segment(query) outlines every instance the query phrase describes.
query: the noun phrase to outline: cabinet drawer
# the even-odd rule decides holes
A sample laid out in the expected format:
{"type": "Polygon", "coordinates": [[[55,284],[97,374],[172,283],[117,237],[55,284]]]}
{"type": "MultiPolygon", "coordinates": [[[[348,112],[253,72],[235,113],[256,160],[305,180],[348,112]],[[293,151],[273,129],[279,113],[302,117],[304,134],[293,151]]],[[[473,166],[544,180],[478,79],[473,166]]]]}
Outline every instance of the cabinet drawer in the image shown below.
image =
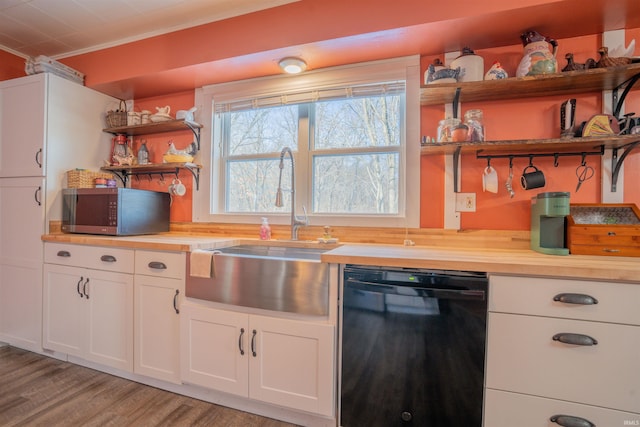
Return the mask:
{"type": "Polygon", "coordinates": [[[560,425],[549,420],[552,416],[560,415],[578,417],[588,421],[597,426],[633,426],[640,425],[640,414],[636,414],[562,401],[489,389],[487,389],[485,396],[484,426],[489,427],[546,427],[558,426],[560,425]]]}
{"type": "Polygon", "coordinates": [[[101,270],[132,274],[134,270],[134,251],[129,249],[68,244],[52,243],[45,242],[45,263],[65,265],[101,270]]]}
{"type": "Polygon", "coordinates": [[[486,387],[565,400],[631,412],[640,413],[640,370],[637,365],[640,358],[640,327],[634,326],[498,313],[490,313],[488,323],[486,387]],[[561,333],[581,334],[597,340],[597,344],[589,346],[563,343],[555,339],[561,333]]]}
{"type": "Polygon", "coordinates": [[[186,254],[182,252],[151,251],[136,250],[135,255],[135,273],[139,274],[179,279],[183,280],[185,278],[186,262],[186,254]]]}
{"type": "Polygon", "coordinates": [[[490,278],[489,311],[511,313],[536,315],[584,320],[640,325],[640,312],[637,308],[637,303],[640,299],[640,285],[636,284],[559,279],[492,275],[490,278]],[[596,304],[584,304],[589,301],[591,297],[596,304]],[[573,299],[575,303],[561,301],[569,301],[573,299]]]}

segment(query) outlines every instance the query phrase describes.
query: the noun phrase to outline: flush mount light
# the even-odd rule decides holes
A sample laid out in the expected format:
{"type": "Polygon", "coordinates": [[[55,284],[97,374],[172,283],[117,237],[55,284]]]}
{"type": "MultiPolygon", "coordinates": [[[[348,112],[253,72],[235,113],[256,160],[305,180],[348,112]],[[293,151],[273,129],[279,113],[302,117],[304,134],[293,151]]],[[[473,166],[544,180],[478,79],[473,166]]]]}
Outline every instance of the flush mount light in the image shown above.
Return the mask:
{"type": "Polygon", "coordinates": [[[306,62],[301,59],[293,57],[288,57],[280,60],[279,65],[282,70],[287,73],[291,74],[295,74],[300,73],[305,70],[306,70],[307,66],[306,62]]]}

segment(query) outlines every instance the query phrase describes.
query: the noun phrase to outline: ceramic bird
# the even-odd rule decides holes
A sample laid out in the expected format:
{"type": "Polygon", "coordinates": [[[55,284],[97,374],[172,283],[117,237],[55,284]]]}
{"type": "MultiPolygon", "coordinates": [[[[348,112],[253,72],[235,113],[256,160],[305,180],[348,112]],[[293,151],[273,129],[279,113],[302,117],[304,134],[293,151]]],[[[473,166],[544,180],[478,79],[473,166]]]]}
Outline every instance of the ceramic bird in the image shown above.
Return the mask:
{"type": "Polygon", "coordinates": [[[635,39],[632,39],[628,46],[625,49],[624,45],[620,45],[613,49],[609,52],[610,56],[615,57],[632,57],[634,56],[635,48],[635,39]]]}
{"type": "Polygon", "coordinates": [[[587,59],[584,64],[578,63],[575,62],[573,53],[568,53],[564,56],[567,61],[567,65],[562,69],[563,72],[568,71],[584,70],[592,68],[596,68],[596,62],[594,59],[590,58],[587,59]]]}
{"type": "Polygon", "coordinates": [[[597,67],[602,68],[620,66],[627,65],[633,62],[640,62],[640,58],[622,57],[613,57],[609,55],[607,47],[601,47],[598,51],[600,58],[597,62],[597,67]]]}
{"type": "Polygon", "coordinates": [[[495,61],[490,68],[485,74],[484,79],[487,80],[492,80],[503,79],[508,78],[508,74],[502,67],[499,61],[495,61]]]}

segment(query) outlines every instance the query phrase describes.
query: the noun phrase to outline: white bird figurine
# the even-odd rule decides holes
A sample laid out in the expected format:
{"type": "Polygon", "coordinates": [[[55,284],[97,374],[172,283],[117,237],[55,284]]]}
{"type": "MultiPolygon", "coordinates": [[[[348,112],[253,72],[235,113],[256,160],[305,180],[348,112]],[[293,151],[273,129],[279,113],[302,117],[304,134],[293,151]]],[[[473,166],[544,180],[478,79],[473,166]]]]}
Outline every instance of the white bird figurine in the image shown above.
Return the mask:
{"type": "Polygon", "coordinates": [[[508,74],[502,67],[499,61],[495,61],[487,72],[485,73],[484,80],[492,80],[503,79],[508,78],[508,74]]]}
{"type": "Polygon", "coordinates": [[[628,46],[625,49],[624,45],[620,45],[613,49],[609,52],[609,56],[614,58],[623,57],[633,57],[635,50],[635,39],[632,39],[628,46]]]}

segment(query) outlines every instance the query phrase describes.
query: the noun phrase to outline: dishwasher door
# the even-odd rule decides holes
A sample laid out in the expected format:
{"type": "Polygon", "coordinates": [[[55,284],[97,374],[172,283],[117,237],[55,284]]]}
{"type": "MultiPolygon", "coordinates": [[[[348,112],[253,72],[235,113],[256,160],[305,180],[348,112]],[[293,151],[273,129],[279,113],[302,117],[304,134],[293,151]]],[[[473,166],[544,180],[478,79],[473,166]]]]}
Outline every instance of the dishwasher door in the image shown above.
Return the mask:
{"type": "Polygon", "coordinates": [[[487,304],[487,279],[485,273],[434,271],[346,266],[344,274],[341,302],[341,346],[340,425],[344,427],[368,426],[481,427],[482,415],[487,304]]]}

